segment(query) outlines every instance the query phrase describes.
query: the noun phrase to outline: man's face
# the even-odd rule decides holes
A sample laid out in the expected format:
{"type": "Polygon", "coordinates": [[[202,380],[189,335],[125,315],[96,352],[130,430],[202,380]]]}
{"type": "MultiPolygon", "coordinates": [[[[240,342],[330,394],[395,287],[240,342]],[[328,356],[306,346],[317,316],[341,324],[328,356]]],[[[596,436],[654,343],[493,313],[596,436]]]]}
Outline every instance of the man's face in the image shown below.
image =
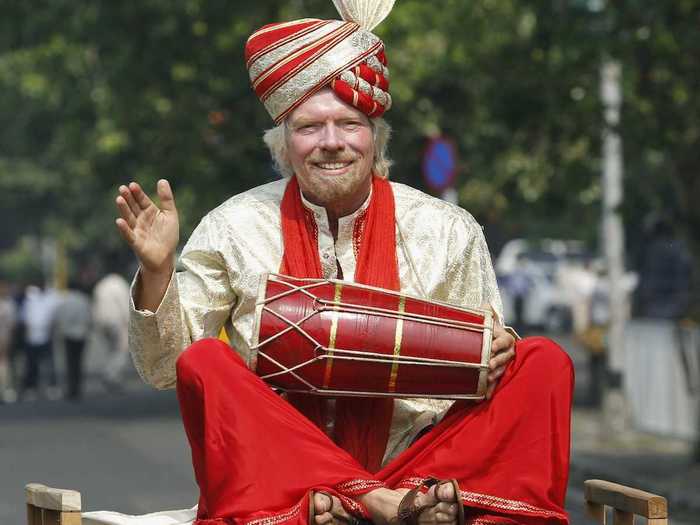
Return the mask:
{"type": "Polygon", "coordinates": [[[371,183],[371,172],[374,160],[374,137],[368,117],[336,96],[332,90],[326,88],[314,94],[290,114],[287,121],[287,139],[288,157],[304,195],[314,204],[338,209],[348,214],[360,206],[368,194],[371,183]]]}

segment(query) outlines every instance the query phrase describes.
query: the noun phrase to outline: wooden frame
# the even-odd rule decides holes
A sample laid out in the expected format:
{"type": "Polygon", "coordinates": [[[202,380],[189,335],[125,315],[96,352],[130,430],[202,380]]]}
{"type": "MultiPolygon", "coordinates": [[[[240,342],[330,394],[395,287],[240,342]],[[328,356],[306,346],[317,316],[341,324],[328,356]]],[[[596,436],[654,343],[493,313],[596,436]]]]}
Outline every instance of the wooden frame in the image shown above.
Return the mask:
{"type": "MultiPolygon", "coordinates": [[[[600,524],[607,525],[608,508],[612,510],[613,518],[612,525],[634,525],[634,516],[646,517],[648,525],[668,525],[667,498],[636,489],[602,480],[587,480],[584,484],[584,499],[587,513],[600,524]]],[[[51,488],[40,484],[32,483],[25,486],[27,509],[27,525],[81,525],[81,494],[76,491],[51,488]]]]}
{"type": "Polygon", "coordinates": [[[29,483],[25,488],[27,511],[27,525],[81,525],[81,495],[78,491],[51,488],[37,483],[29,483]]]}
{"type": "Polygon", "coordinates": [[[622,485],[602,480],[586,480],[584,484],[584,495],[587,514],[601,524],[606,525],[607,521],[608,508],[612,510],[613,518],[612,525],[634,525],[635,516],[640,516],[646,518],[649,525],[668,525],[667,501],[664,497],[622,485]]]}

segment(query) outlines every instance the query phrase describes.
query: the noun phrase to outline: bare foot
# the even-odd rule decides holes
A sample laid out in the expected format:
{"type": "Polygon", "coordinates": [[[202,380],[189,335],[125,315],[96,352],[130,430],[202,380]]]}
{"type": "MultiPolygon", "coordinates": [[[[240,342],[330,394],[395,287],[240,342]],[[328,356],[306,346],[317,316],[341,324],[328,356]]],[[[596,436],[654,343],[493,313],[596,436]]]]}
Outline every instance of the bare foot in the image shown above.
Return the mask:
{"type": "Polygon", "coordinates": [[[351,517],[343,507],[339,499],[335,496],[322,492],[315,492],[312,497],[315,499],[313,500],[315,515],[313,518],[316,525],[345,525],[351,521],[351,517]]]}
{"type": "Polygon", "coordinates": [[[371,517],[372,522],[376,525],[387,525],[396,518],[399,504],[403,497],[402,493],[398,491],[385,488],[379,488],[362,495],[357,499],[365,506],[371,517]]]}
{"type": "MultiPolygon", "coordinates": [[[[427,506],[418,517],[418,525],[456,525],[458,518],[458,503],[453,484],[448,483],[438,486],[434,485],[424,494],[420,493],[415,497],[414,505],[418,507],[427,506]]],[[[382,488],[363,495],[359,499],[366,507],[376,525],[395,525],[399,504],[404,496],[410,490],[406,489],[393,490],[382,488]]]]}

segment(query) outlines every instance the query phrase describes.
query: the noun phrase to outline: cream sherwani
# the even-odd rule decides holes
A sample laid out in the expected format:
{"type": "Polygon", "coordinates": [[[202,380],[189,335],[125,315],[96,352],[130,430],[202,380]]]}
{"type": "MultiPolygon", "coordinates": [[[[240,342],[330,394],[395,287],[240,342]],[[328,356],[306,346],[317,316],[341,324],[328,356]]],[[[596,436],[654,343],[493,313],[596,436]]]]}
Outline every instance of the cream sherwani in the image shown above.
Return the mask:
{"type": "MultiPolygon", "coordinates": [[[[280,206],[288,180],[284,179],[260,186],[231,198],[205,216],[188,241],[180,257],[183,270],[175,274],[159,307],[156,312],[138,311],[132,306],[130,325],[130,348],[138,371],[147,382],[159,388],[175,387],[175,362],[177,357],[191,342],[208,337],[216,337],[223,326],[233,347],[250,366],[255,357],[251,347],[254,341],[255,305],[261,280],[267,273],[279,271],[283,253],[280,206]]],[[[502,318],[502,306],[488,249],[481,228],[469,213],[460,208],[398,183],[392,183],[396,206],[396,240],[401,289],[403,293],[468,307],[491,306],[498,318],[502,318]]],[[[357,247],[353,240],[354,223],[367,209],[369,199],[354,213],[339,220],[337,240],[333,238],[324,208],[313,205],[302,197],[304,205],[313,213],[317,229],[319,252],[324,278],[337,278],[339,267],[345,280],[354,281],[357,247]]],[[[384,464],[405,449],[420,430],[437,421],[450,402],[431,400],[396,400],[389,441],[384,459],[384,464]]]]}

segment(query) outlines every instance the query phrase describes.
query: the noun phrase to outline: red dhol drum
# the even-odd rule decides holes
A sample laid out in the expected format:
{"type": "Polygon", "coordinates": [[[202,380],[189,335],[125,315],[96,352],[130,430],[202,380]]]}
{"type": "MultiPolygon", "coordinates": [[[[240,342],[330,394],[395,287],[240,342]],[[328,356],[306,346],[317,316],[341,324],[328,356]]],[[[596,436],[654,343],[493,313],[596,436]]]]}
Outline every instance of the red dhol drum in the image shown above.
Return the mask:
{"type": "Polygon", "coordinates": [[[337,280],[299,279],[270,273],[262,282],[256,314],[256,340],[252,348],[257,353],[255,369],[257,374],[272,386],[287,391],[333,396],[425,397],[451,399],[482,399],[485,395],[493,329],[493,315],[487,310],[473,310],[411,297],[392,291],[337,280]]]}

